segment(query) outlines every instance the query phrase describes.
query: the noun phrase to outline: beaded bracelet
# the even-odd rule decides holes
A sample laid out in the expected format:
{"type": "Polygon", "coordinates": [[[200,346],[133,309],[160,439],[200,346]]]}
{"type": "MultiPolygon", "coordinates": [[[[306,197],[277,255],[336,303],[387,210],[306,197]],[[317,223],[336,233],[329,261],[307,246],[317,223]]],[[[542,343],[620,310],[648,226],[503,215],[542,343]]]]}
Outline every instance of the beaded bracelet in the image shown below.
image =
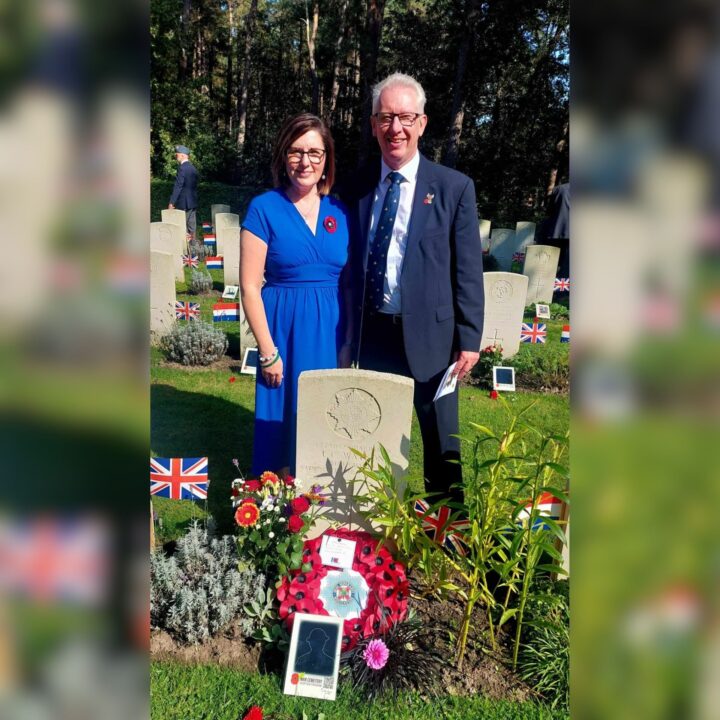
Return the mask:
{"type": "Polygon", "coordinates": [[[272,365],[279,360],[280,356],[279,352],[276,347],[273,356],[261,357],[258,358],[260,367],[263,369],[272,365]]]}
{"type": "Polygon", "coordinates": [[[271,361],[278,353],[278,348],[274,347],[272,352],[269,356],[258,355],[258,360],[261,364],[265,362],[271,361]]]}
{"type": "Polygon", "coordinates": [[[262,370],[266,369],[273,365],[280,359],[280,356],[279,351],[270,362],[265,364],[261,364],[260,366],[262,370]]]}

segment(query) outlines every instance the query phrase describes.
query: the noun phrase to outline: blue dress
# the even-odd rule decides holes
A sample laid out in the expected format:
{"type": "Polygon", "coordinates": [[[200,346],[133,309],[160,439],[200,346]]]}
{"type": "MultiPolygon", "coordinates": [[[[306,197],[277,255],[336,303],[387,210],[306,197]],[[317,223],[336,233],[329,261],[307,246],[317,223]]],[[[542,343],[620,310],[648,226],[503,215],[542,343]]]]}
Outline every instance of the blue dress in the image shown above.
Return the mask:
{"type": "Polygon", "coordinates": [[[345,315],[341,300],[340,275],[348,260],[349,232],[348,212],[341,202],[328,196],[322,197],[315,235],[310,229],[299,212],[281,189],[275,189],[253,198],[242,226],[268,244],[262,298],[271,335],[283,361],[283,380],[279,388],[269,388],[258,369],[256,387],[254,442],[252,471],[254,475],[288,466],[295,474],[296,425],[298,376],[305,370],[337,368],[337,353],[344,341],[345,315]]]}

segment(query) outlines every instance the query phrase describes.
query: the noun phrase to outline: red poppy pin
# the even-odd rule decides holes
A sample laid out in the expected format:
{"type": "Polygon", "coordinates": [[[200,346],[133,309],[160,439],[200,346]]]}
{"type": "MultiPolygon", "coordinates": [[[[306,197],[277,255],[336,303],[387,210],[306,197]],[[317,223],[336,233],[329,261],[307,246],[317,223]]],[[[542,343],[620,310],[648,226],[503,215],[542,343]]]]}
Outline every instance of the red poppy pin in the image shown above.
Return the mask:
{"type": "Polygon", "coordinates": [[[327,216],[325,219],[323,224],[326,231],[331,234],[335,232],[337,228],[337,222],[335,218],[331,216],[327,216]]]}
{"type": "Polygon", "coordinates": [[[430,193],[427,193],[426,197],[424,198],[423,203],[427,205],[432,204],[432,203],[434,199],[435,195],[430,193]]]}

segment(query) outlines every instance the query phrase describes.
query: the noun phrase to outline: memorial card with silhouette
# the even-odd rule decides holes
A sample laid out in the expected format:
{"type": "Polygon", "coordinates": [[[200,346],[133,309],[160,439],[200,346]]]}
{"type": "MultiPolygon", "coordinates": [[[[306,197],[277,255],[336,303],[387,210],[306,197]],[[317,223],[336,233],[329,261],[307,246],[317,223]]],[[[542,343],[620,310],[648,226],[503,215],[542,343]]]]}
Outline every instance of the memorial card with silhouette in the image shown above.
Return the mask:
{"type": "Polygon", "coordinates": [[[343,619],[338,617],[324,616],[301,613],[295,613],[287,666],[285,675],[284,694],[331,700],[335,700],[337,688],[342,635],[343,619]]]}

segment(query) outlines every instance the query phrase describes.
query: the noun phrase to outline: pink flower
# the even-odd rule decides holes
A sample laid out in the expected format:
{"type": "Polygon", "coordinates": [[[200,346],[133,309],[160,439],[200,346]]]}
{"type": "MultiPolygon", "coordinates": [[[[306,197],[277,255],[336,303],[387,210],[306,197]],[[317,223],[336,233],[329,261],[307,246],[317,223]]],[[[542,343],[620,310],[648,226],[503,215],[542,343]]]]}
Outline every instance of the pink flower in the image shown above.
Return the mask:
{"type": "Polygon", "coordinates": [[[379,639],[373,639],[368,644],[363,653],[363,657],[368,667],[374,670],[379,670],[383,668],[387,662],[389,655],[389,651],[385,643],[379,639]]]}

